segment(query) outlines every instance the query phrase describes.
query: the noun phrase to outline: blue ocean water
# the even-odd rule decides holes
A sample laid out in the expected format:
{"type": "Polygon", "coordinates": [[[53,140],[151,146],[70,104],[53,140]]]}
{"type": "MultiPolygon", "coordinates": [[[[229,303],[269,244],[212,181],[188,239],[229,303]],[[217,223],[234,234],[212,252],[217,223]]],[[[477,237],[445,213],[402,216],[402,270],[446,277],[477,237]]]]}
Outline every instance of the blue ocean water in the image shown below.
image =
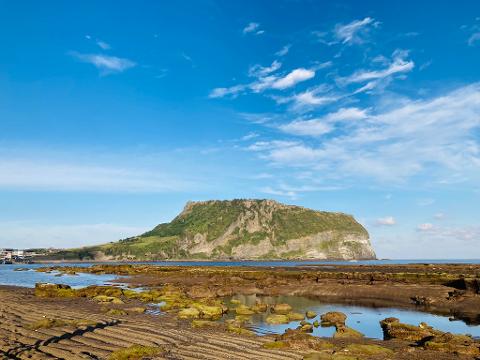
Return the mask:
{"type": "MultiPolygon", "coordinates": [[[[55,273],[40,273],[33,270],[39,267],[52,266],[74,266],[85,267],[97,264],[93,262],[82,262],[80,263],[20,264],[6,265],[0,264],[0,285],[13,285],[27,287],[34,287],[36,282],[42,282],[61,283],[70,285],[74,287],[81,287],[91,285],[101,285],[119,278],[114,275],[105,275],[79,274],[75,276],[65,275],[56,278],[55,273]],[[13,271],[17,268],[27,268],[31,271],[13,271]]],[[[288,267],[322,265],[384,265],[407,264],[444,264],[448,263],[457,264],[480,264],[480,259],[450,259],[446,260],[430,259],[418,259],[414,260],[372,260],[350,261],[325,261],[321,260],[309,261],[169,261],[147,262],[139,262],[134,264],[144,264],[172,266],[217,266],[221,267],[226,266],[267,267],[271,268],[278,267],[288,267]]],[[[126,264],[121,262],[108,264],[126,264]]]]}

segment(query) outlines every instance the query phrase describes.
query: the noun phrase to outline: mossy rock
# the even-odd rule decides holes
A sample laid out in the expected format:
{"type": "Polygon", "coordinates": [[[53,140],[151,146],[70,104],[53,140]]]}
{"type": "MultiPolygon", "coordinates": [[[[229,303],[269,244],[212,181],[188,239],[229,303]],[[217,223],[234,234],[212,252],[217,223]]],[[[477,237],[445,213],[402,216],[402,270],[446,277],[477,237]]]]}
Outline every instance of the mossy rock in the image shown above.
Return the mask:
{"type": "Polygon", "coordinates": [[[271,342],[268,342],[263,344],[262,347],[266,349],[283,349],[288,347],[288,346],[285,342],[281,341],[275,341],[271,342]]]}
{"type": "Polygon", "coordinates": [[[272,312],[276,314],[281,314],[285,315],[291,312],[292,310],[292,309],[291,305],[284,303],[280,303],[282,304],[277,304],[272,307],[272,312]]]}
{"type": "Polygon", "coordinates": [[[235,321],[236,321],[243,324],[244,323],[251,323],[252,321],[251,315],[236,315],[235,317],[235,321]]]}
{"type": "Polygon", "coordinates": [[[164,352],[163,348],[159,347],[144,346],[138,345],[134,345],[124,349],[118,350],[111,353],[108,360],[140,360],[146,358],[151,358],[159,355],[164,352]]]}
{"type": "Polygon", "coordinates": [[[116,297],[104,295],[100,295],[93,297],[93,300],[102,303],[120,304],[124,304],[124,302],[120,299],[116,297]]]}
{"type": "Polygon", "coordinates": [[[256,313],[263,313],[267,311],[268,309],[268,305],[264,303],[257,302],[257,303],[252,306],[251,309],[256,313]]]}
{"type": "Polygon", "coordinates": [[[59,284],[41,283],[37,283],[35,286],[35,293],[34,291],[35,296],[40,297],[54,298],[59,297],[72,298],[77,296],[77,292],[68,285],[59,284]]]}
{"type": "Polygon", "coordinates": [[[318,314],[314,311],[307,311],[305,315],[307,319],[312,319],[316,317],[317,315],[318,314]]]}
{"type": "Polygon", "coordinates": [[[306,318],[305,317],[303,314],[294,312],[291,312],[287,314],[288,319],[291,321],[302,321],[306,318]]]}
{"type": "Polygon", "coordinates": [[[193,303],[192,306],[193,307],[200,311],[200,317],[203,319],[213,320],[217,320],[221,318],[225,310],[224,309],[221,305],[208,305],[200,303],[193,303]]]}
{"type": "Polygon", "coordinates": [[[243,335],[250,336],[254,336],[256,335],[252,330],[246,329],[240,326],[235,326],[235,325],[231,323],[226,325],[228,326],[226,327],[227,331],[238,334],[243,335]]]}
{"type": "Polygon", "coordinates": [[[194,320],[191,322],[191,326],[194,328],[203,328],[216,327],[220,327],[218,326],[222,325],[215,321],[205,320],[194,320]]]}
{"type": "Polygon", "coordinates": [[[321,325],[327,327],[332,326],[345,325],[345,320],[346,322],[347,317],[344,313],[340,312],[328,312],[326,313],[321,315],[321,325]]]}
{"type": "Polygon", "coordinates": [[[197,308],[193,307],[188,307],[190,308],[181,309],[178,313],[177,315],[179,319],[198,319],[200,316],[200,312],[197,308]]]}
{"type": "Polygon", "coordinates": [[[272,314],[268,315],[265,321],[269,324],[275,325],[282,324],[288,324],[290,321],[287,315],[279,314],[272,314]]]}
{"type": "Polygon", "coordinates": [[[245,305],[242,304],[235,308],[235,312],[239,315],[253,315],[255,312],[249,307],[245,305]]]}
{"type": "Polygon", "coordinates": [[[116,316],[122,316],[127,315],[127,312],[125,310],[112,308],[107,311],[106,312],[107,315],[116,316]]]}
{"type": "Polygon", "coordinates": [[[301,325],[298,329],[303,332],[313,332],[313,325],[308,323],[307,324],[301,325]]]}
{"type": "Polygon", "coordinates": [[[337,339],[344,338],[355,338],[359,339],[364,337],[364,335],[358,331],[351,328],[347,326],[341,325],[340,325],[336,327],[336,331],[333,336],[333,337],[337,339]]]}
{"type": "Polygon", "coordinates": [[[394,351],[385,347],[379,346],[380,345],[368,344],[350,344],[344,349],[347,351],[352,354],[360,356],[383,355],[393,355],[394,351]]]}

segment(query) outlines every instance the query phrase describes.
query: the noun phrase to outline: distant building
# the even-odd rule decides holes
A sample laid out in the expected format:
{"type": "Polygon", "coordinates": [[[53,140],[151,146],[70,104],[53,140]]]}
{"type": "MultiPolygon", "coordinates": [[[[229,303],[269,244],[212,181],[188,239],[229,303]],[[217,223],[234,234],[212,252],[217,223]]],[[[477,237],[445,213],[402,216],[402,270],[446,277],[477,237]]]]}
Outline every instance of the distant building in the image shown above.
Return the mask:
{"type": "Polygon", "coordinates": [[[31,261],[31,258],[36,254],[23,250],[7,248],[3,248],[5,249],[0,249],[0,263],[6,264],[10,264],[16,262],[22,263],[31,261]]]}

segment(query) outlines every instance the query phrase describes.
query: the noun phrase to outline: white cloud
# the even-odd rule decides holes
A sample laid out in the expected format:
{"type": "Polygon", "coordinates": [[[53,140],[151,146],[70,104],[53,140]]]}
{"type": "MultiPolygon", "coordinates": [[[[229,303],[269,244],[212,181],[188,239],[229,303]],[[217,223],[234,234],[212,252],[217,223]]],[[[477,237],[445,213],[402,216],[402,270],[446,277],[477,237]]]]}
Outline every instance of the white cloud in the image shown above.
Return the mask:
{"type": "Polygon", "coordinates": [[[274,99],[280,104],[291,103],[291,110],[296,111],[306,111],[318,107],[332,103],[338,101],[341,97],[340,95],[334,94],[330,91],[330,87],[325,85],[321,85],[315,87],[291,96],[285,97],[275,97],[274,99]]]}
{"type": "MultiPolygon", "coordinates": [[[[407,53],[403,51],[397,51],[394,55],[392,61],[387,68],[380,70],[359,70],[355,72],[350,76],[337,79],[340,84],[359,83],[369,81],[371,82],[365,86],[367,86],[369,90],[377,84],[372,81],[386,78],[399,73],[403,73],[410,72],[414,67],[414,62],[405,60],[407,53]]],[[[360,93],[360,90],[356,91],[360,93]]]]}
{"type": "MultiPolygon", "coordinates": [[[[417,227],[417,231],[421,234],[423,238],[433,242],[439,246],[443,243],[447,243],[448,249],[455,249],[453,248],[465,249],[468,243],[475,245],[477,245],[480,240],[480,227],[476,226],[461,226],[445,227],[435,226],[429,223],[421,224],[417,227]]],[[[467,250],[463,257],[468,258],[475,258],[475,251],[471,253],[467,250]]],[[[478,251],[478,245],[476,250],[478,251]]]]}
{"type": "Polygon", "coordinates": [[[353,21],[345,25],[341,24],[337,24],[334,29],[334,34],[337,40],[344,44],[360,44],[366,41],[365,37],[366,37],[370,27],[376,27],[380,24],[372,18],[366,17],[365,19],[353,21]]]}
{"type": "Polygon", "coordinates": [[[442,220],[445,219],[446,215],[445,213],[439,212],[441,213],[436,213],[434,216],[434,218],[438,220],[442,220]]]}
{"type": "Polygon", "coordinates": [[[247,149],[251,151],[261,151],[275,149],[289,147],[295,146],[299,144],[298,142],[292,141],[285,141],[276,140],[272,141],[260,141],[256,142],[248,147],[247,149]]]}
{"type": "Polygon", "coordinates": [[[279,61],[275,60],[274,60],[270,66],[265,67],[258,64],[254,65],[250,67],[248,73],[250,77],[261,77],[266,76],[280,69],[281,65],[282,65],[279,61]]]}
{"type": "Polygon", "coordinates": [[[258,64],[250,67],[248,73],[249,77],[256,78],[253,82],[246,84],[239,84],[228,87],[215,88],[210,92],[209,97],[212,98],[219,98],[227,96],[235,97],[242,93],[250,91],[256,93],[260,93],[267,90],[283,90],[291,87],[300,82],[302,82],[312,78],[315,76],[315,71],[302,68],[295,69],[289,73],[283,76],[278,75],[273,73],[279,70],[282,64],[276,60],[271,65],[265,67],[258,64]]]}
{"type": "Polygon", "coordinates": [[[391,226],[396,225],[396,221],[394,217],[390,216],[388,216],[386,217],[377,219],[376,222],[377,225],[384,226],[391,226]]]}
{"type": "Polygon", "coordinates": [[[257,133],[251,132],[241,138],[242,141],[247,141],[258,137],[260,135],[257,133]]]}
{"type": "Polygon", "coordinates": [[[276,80],[272,83],[271,88],[276,89],[285,89],[293,86],[300,82],[308,80],[315,76],[315,71],[310,70],[302,68],[299,68],[292,71],[285,76],[276,80]]]}
{"type": "Polygon", "coordinates": [[[100,48],[104,50],[108,50],[111,49],[111,45],[101,40],[97,39],[96,43],[100,48]]]}
{"type": "Polygon", "coordinates": [[[422,223],[424,224],[420,224],[417,226],[417,230],[420,231],[424,232],[426,231],[430,231],[434,229],[434,225],[430,223],[422,223]]]}
{"type": "Polygon", "coordinates": [[[83,62],[92,64],[100,70],[105,74],[112,73],[119,73],[136,66],[136,63],[131,60],[125,58],[121,58],[113,56],[109,56],[100,54],[90,54],[72,53],[72,56],[79,60],[83,62]]]}
{"type": "Polygon", "coordinates": [[[149,229],[146,227],[128,226],[108,223],[86,224],[41,224],[33,222],[19,221],[14,222],[4,222],[0,223],[2,230],[0,237],[0,243],[6,247],[22,248],[37,247],[55,247],[60,248],[84,246],[105,243],[140,234],[149,229]]]}
{"type": "Polygon", "coordinates": [[[280,124],[279,129],[289,134],[309,136],[320,136],[328,133],[334,130],[334,124],[341,121],[360,120],[367,117],[366,111],[356,108],[342,108],[333,113],[330,113],[320,118],[305,120],[296,120],[287,124],[281,125],[280,124]]]}
{"type": "Polygon", "coordinates": [[[322,121],[322,119],[311,119],[309,120],[296,120],[287,124],[281,125],[279,127],[280,130],[287,133],[295,135],[320,136],[328,133],[332,131],[333,127],[329,124],[322,121]]]}
{"type": "Polygon", "coordinates": [[[251,22],[243,29],[243,33],[246,34],[255,32],[256,34],[263,33],[263,31],[259,30],[260,26],[260,24],[255,22],[251,22]]]}
{"type": "Polygon", "coordinates": [[[476,33],[471,34],[471,36],[469,37],[467,42],[469,46],[476,46],[479,42],[480,44],[480,32],[476,32],[476,33]]]}
{"type": "Polygon", "coordinates": [[[284,197],[288,197],[292,199],[294,199],[297,197],[297,193],[293,191],[287,191],[271,188],[273,187],[268,186],[260,189],[260,192],[271,195],[281,196],[284,197]]]}
{"type": "Polygon", "coordinates": [[[275,53],[275,55],[281,57],[287,55],[291,47],[291,44],[289,44],[284,46],[281,49],[275,53]]]}
{"type": "Polygon", "coordinates": [[[210,98],[220,98],[231,95],[231,96],[235,97],[247,89],[246,85],[239,84],[241,85],[237,85],[230,87],[216,88],[211,91],[209,95],[210,98]]]}
{"type": "Polygon", "coordinates": [[[354,178],[368,177],[383,182],[402,182],[415,175],[422,174],[429,179],[444,178],[444,174],[454,173],[469,177],[473,181],[480,178],[480,147],[475,139],[476,133],[480,128],[480,84],[472,84],[431,99],[421,100],[412,100],[404,99],[397,107],[381,111],[373,109],[362,121],[352,121],[344,132],[323,140],[320,144],[300,142],[263,150],[262,157],[277,165],[297,167],[312,167],[321,172],[323,177],[327,175],[354,178]]]}

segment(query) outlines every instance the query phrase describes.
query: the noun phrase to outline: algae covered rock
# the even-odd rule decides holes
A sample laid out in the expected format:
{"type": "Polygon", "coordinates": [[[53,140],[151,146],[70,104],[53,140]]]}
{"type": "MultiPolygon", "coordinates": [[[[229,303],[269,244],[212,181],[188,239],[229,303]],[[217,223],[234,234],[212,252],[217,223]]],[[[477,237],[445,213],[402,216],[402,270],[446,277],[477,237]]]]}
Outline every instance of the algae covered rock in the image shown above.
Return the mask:
{"type": "Polygon", "coordinates": [[[284,343],[286,347],[293,349],[304,351],[322,351],[331,350],[335,347],[333,344],[327,341],[317,337],[298,330],[287,329],[283,335],[277,336],[276,341],[280,341],[284,343]]]}
{"type": "Polygon", "coordinates": [[[347,317],[344,313],[340,312],[328,312],[322,315],[321,316],[321,325],[327,327],[331,326],[344,325],[347,318],[347,317]]]}
{"type": "Polygon", "coordinates": [[[200,317],[200,312],[197,308],[193,307],[188,307],[190,308],[185,308],[180,310],[177,315],[179,319],[196,319],[200,317]]]}
{"type": "Polygon", "coordinates": [[[316,317],[317,315],[318,314],[314,311],[307,311],[305,315],[307,319],[312,319],[316,317]]]}
{"type": "Polygon", "coordinates": [[[108,358],[108,360],[136,360],[149,358],[153,358],[160,355],[164,352],[163,348],[159,347],[155,347],[138,345],[133,345],[129,347],[112,352],[108,358]]]}
{"type": "Polygon", "coordinates": [[[257,302],[250,308],[256,313],[263,313],[267,311],[268,309],[268,308],[267,304],[259,302],[257,302]]]}
{"type": "Polygon", "coordinates": [[[305,319],[305,316],[303,314],[294,312],[289,312],[287,315],[288,319],[291,321],[301,321],[305,319]]]}
{"type": "Polygon", "coordinates": [[[362,356],[382,355],[391,356],[394,354],[393,350],[389,349],[385,347],[373,344],[350,344],[345,347],[345,350],[353,355],[362,356]]]}
{"type": "Polygon", "coordinates": [[[333,336],[335,338],[355,338],[360,339],[358,338],[363,338],[364,335],[358,331],[344,325],[336,325],[336,330],[333,336]]]}
{"type": "Polygon", "coordinates": [[[239,315],[252,315],[255,313],[251,308],[247,306],[242,304],[235,308],[235,312],[239,315]]]}
{"type": "Polygon", "coordinates": [[[419,326],[415,326],[407,324],[400,323],[399,319],[392,317],[380,321],[381,328],[382,328],[385,340],[394,339],[398,339],[412,341],[419,341],[427,337],[439,335],[443,333],[425,325],[419,326]]]}
{"type": "Polygon", "coordinates": [[[275,325],[276,324],[288,324],[290,321],[287,315],[279,314],[272,314],[268,315],[265,321],[269,324],[275,325]]]}
{"type": "Polygon", "coordinates": [[[37,283],[35,286],[35,293],[34,291],[35,296],[40,297],[76,297],[76,291],[69,286],[61,284],[41,283],[37,283]]]}
{"type": "Polygon", "coordinates": [[[123,304],[125,303],[120,299],[116,297],[104,295],[99,295],[94,297],[93,296],[93,300],[101,303],[123,304]]]}
{"type": "Polygon", "coordinates": [[[303,332],[313,332],[313,325],[308,323],[302,325],[297,329],[303,332]]]}
{"type": "Polygon", "coordinates": [[[464,335],[454,335],[450,333],[442,333],[444,334],[436,335],[426,340],[423,344],[424,349],[440,351],[447,353],[467,355],[472,356],[480,356],[480,342],[475,341],[474,339],[468,336],[464,335]]]}
{"type": "Polygon", "coordinates": [[[292,311],[292,307],[288,304],[284,303],[279,303],[281,304],[275,304],[271,309],[272,312],[276,314],[284,314],[284,315],[289,313],[292,311]]]}

